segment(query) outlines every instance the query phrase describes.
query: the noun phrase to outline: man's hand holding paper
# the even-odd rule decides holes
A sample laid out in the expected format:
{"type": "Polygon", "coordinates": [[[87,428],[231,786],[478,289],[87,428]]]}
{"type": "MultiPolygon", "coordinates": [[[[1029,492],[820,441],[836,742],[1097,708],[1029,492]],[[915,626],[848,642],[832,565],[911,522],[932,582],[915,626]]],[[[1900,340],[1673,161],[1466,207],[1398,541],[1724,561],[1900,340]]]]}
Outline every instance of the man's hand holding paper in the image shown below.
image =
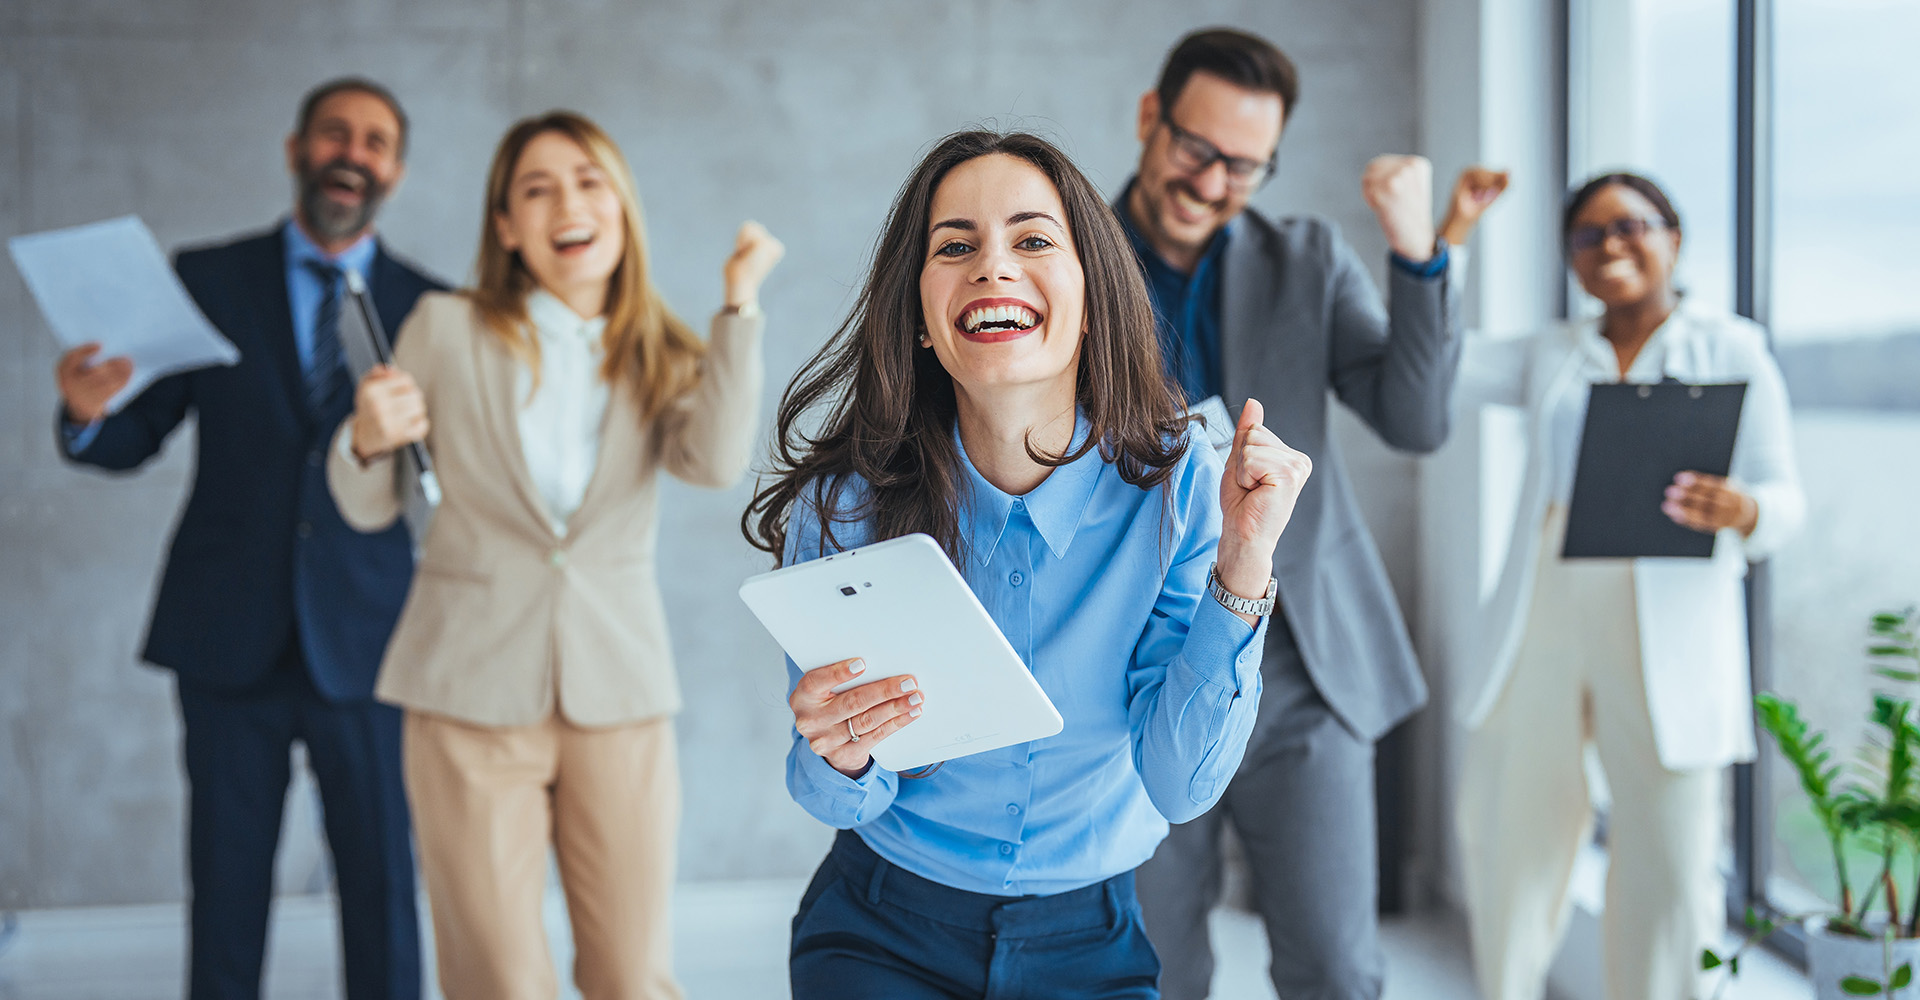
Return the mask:
{"type": "Polygon", "coordinates": [[[58,384],[69,415],[84,424],[111,414],[157,379],[176,372],[239,361],[239,353],[207,320],[176,277],[156,239],[138,217],[129,216],[83,226],[16,237],[8,241],[12,256],[55,336],[65,350],[57,369],[58,384]]]}
{"type": "Polygon", "coordinates": [[[109,404],[126,389],[134,372],[133,361],[123,356],[95,360],[102,346],[94,341],[63,353],[56,367],[57,386],[68,418],[76,424],[89,424],[101,419],[108,413],[109,404]]]}

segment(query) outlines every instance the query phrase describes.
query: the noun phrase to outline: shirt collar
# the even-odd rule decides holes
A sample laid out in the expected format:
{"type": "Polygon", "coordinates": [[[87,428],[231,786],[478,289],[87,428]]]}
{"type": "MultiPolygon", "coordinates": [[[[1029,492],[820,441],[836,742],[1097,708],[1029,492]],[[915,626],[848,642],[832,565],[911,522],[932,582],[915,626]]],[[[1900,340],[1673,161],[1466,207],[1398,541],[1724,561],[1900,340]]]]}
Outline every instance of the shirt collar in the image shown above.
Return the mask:
{"type": "Polygon", "coordinates": [[[370,277],[370,268],[377,251],[377,240],[372,233],[365,234],[353,244],[336,254],[328,254],[310,239],[294,218],[289,217],[282,229],[287,258],[290,264],[298,265],[310,260],[353,271],[365,278],[370,277]]]}
{"type": "MultiPolygon", "coordinates": [[[[1624,381],[1644,381],[1665,372],[1669,344],[1681,334],[1676,331],[1690,320],[1694,311],[1683,294],[1675,307],[1642,346],[1626,373],[1618,376],[1624,381]]],[[[1601,332],[1604,316],[1595,316],[1581,326],[1581,345],[1593,361],[1603,366],[1608,372],[1618,374],[1618,357],[1613,345],[1601,332]]]]}
{"type": "MultiPolygon", "coordinates": [[[[962,515],[971,556],[982,565],[989,564],[1017,503],[1022,506],[1055,557],[1063,558],[1074,537],[1105,464],[1098,445],[1065,466],[1055,468],[1041,484],[1020,498],[998,489],[984,478],[967,455],[956,424],[953,432],[964,475],[965,504],[962,515]]],[[[1072,448],[1079,448],[1091,429],[1083,413],[1077,414],[1072,448]]]]}
{"type": "Polygon", "coordinates": [[[527,296],[526,306],[529,319],[539,332],[551,337],[575,338],[598,343],[606,325],[605,317],[582,318],[563,302],[543,288],[537,288],[527,296]]]}
{"type": "Polygon", "coordinates": [[[1191,274],[1174,269],[1145,238],[1139,231],[1132,218],[1129,206],[1132,193],[1138,178],[1130,178],[1117,201],[1113,204],[1113,209],[1137,255],[1149,269],[1155,268],[1187,278],[1197,277],[1206,266],[1224,254],[1227,245],[1239,225],[1239,215],[1232,218],[1215,233],[1191,274]]]}

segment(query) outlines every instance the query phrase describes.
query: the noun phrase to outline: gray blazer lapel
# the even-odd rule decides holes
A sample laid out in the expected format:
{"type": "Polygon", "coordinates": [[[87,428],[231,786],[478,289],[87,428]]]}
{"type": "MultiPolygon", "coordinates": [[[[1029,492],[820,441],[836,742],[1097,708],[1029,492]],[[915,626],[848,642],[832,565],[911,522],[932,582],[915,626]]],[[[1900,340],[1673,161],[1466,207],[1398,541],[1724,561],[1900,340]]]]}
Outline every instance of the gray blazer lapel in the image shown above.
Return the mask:
{"type": "MultiPolygon", "coordinates": [[[[1271,323],[1271,300],[1277,292],[1275,269],[1263,251],[1259,235],[1244,219],[1228,241],[1221,263],[1220,292],[1221,383],[1224,400],[1237,420],[1239,402],[1260,395],[1260,386],[1272,384],[1286,353],[1281,341],[1286,331],[1271,323]]],[[[1274,401],[1262,400],[1270,407],[1274,401]]]]}

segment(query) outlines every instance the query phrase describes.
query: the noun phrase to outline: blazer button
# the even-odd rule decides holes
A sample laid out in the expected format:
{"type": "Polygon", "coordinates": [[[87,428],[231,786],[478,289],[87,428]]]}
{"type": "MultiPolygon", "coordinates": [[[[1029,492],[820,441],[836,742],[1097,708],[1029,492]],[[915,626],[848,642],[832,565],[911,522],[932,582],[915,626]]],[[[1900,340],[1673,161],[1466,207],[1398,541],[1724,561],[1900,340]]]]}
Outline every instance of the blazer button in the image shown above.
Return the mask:
{"type": "Polygon", "coordinates": [[[308,463],[310,467],[319,468],[324,465],[324,454],[320,451],[316,450],[309,453],[308,458],[308,463]]]}
{"type": "Polygon", "coordinates": [[[297,537],[303,539],[307,539],[311,537],[313,533],[312,525],[308,522],[302,521],[297,524],[295,529],[297,537]]]}
{"type": "Polygon", "coordinates": [[[549,561],[551,566],[558,568],[565,566],[567,561],[567,552],[563,549],[554,549],[550,554],[549,561]]]}

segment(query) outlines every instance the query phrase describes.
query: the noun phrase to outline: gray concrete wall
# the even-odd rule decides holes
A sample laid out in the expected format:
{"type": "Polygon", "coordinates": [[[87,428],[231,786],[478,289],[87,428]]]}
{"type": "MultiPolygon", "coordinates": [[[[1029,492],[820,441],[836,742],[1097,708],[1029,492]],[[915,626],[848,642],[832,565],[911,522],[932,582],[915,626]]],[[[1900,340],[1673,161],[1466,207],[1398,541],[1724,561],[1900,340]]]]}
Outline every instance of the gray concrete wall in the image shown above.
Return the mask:
{"type": "MultiPolygon", "coordinates": [[[[789,258],[766,287],[772,393],[832,329],[851,298],[888,201],[919,152],[942,133],[977,122],[1037,128],[1057,137],[1104,189],[1118,189],[1136,157],[1133,111],[1171,41],[1192,26],[1233,22],[1276,38],[1303,66],[1305,96],[1284,142],[1281,177],[1257,199],[1268,211],[1318,210],[1338,220],[1367,260],[1384,263],[1385,246],[1357,192],[1366,159],[1416,143],[1416,0],[1056,0],[861,0],[835,4],[681,0],[321,0],[302,4],[216,0],[13,0],[0,4],[0,237],[138,212],[167,244],[209,240],[273,223],[291,201],[280,148],[302,90],[328,76],[361,71],[391,84],[415,118],[410,175],[383,218],[390,245],[457,281],[470,272],[486,157],[514,117],[564,105],[598,118],[625,145],[647,205],[657,275],[671,304],[696,319],[718,304],[720,261],[741,218],[760,218],[788,243],[789,258]]],[[[135,665],[156,572],[191,471],[190,427],[144,470],[121,478],[63,467],[52,446],[54,345],[10,266],[0,266],[0,908],[169,900],[183,894],[182,790],[170,677],[135,665]]],[[[689,880],[802,873],[820,857],[828,834],[788,801],[781,780],[787,727],[779,653],[733,598],[734,583],[765,565],[736,534],[746,487],[715,496],[675,485],[666,491],[662,563],[689,708],[680,721],[688,799],[682,871],[689,880]]],[[[1413,470],[1347,421],[1340,426],[1362,494],[1402,595],[1410,594],[1414,568],[1413,470]]],[[[294,792],[281,873],[287,889],[313,886],[322,877],[309,790],[294,792]]]]}

